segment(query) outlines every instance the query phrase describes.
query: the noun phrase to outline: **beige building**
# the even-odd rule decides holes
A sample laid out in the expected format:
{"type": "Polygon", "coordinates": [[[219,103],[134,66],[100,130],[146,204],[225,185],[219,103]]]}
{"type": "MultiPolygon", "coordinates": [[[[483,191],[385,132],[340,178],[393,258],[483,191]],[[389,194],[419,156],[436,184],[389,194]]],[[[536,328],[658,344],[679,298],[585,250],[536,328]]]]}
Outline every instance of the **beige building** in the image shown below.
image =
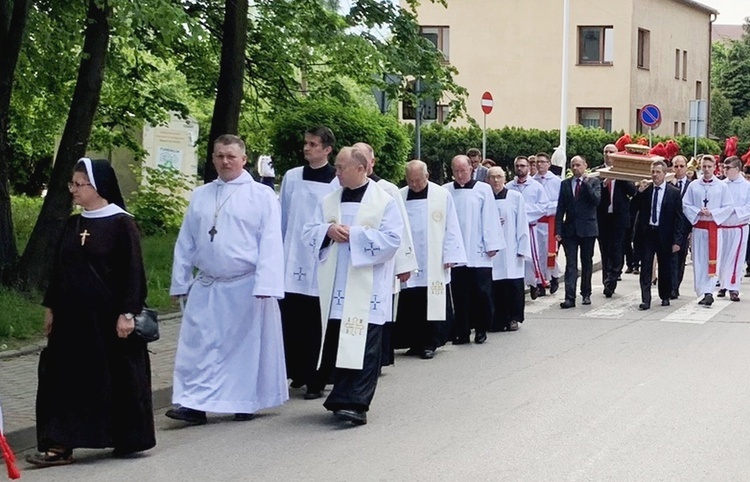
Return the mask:
{"type": "MultiPolygon", "coordinates": [[[[662,124],[653,132],[663,135],[686,134],[689,126],[689,100],[708,98],[712,23],[718,12],[712,8],[691,0],[572,0],[570,4],[568,125],[599,126],[607,130],[641,131],[643,127],[639,121],[640,108],[646,104],[656,104],[662,112],[662,124]]],[[[561,99],[563,8],[563,0],[448,0],[448,8],[429,2],[422,2],[417,14],[424,35],[431,39],[458,70],[457,82],[468,89],[467,112],[482,124],[480,101],[483,91],[489,91],[494,97],[494,110],[487,118],[487,127],[513,126],[549,130],[559,128],[561,99]]],[[[446,111],[438,108],[439,116],[446,111]]]]}

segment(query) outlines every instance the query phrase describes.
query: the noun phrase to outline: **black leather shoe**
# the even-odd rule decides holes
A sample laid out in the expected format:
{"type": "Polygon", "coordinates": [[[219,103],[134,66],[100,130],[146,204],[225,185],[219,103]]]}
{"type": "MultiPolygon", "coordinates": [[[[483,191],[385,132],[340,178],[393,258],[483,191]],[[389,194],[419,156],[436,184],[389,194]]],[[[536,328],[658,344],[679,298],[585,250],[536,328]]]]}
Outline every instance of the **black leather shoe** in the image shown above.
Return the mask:
{"type": "Polygon", "coordinates": [[[626,270],[625,271],[626,274],[630,274],[633,273],[633,267],[628,266],[626,270]]]}
{"type": "Polygon", "coordinates": [[[185,407],[179,407],[181,408],[171,409],[166,412],[165,416],[171,419],[182,421],[194,425],[201,425],[207,422],[206,412],[192,409],[185,407]]]}
{"type": "Polygon", "coordinates": [[[487,337],[486,332],[482,331],[478,331],[477,333],[476,331],[474,342],[477,344],[483,344],[487,339],[487,337]]]}
{"type": "Polygon", "coordinates": [[[632,274],[638,275],[640,272],[640,271],[639,267],[634,267],[632,271],[632,274]]]}
{"type": "Polygon", "coordinates": [[[726,296],[727,289],[720,289],[719,291],[718,289],[717,297],[722,297],[722,298],[726,296]]]}
{"type": "Polygon", "coordinates": [[[303,399],[308,400],[313,400],[321,398],[323,396],[322,391],[316,390],[308,390],[304,395],[303,399]]]}
{"type": "Polygon", "coordinates": [[[706,306],[706,307],[710,307],[713,303],[714,302],[713,295],[710,293],[706,293],[703,298],[698,303],[698,304],[706,306]]]}
{"type": "Polygon", "coordinates": [[[591,301],[590,296],[583,296],[582,305],[591,305],[591,301]]]}
{"type": "Polygon", "coordinates": [[[538,298],[539,294],[538,288],[535,286],[530,286],[529,291],[530,296],[531,300],[534,300],[538,298]]]}
{"type": "Polygon", "coordinates": [[[670,300],[668,299],[663,299],[665,300],[661,300],[661,306],[665,307],[666,306],[670,306],[670,300]]]}
{"type": "Polygon", "coordinates": [[[292,380],[290,384],[290,388],[295,389],[297,389],[303,387],[305,384],[305,382],[301,380],[293,379],[292,380]]]}
{"type": "Polygon", "coordinates": [[[603,291],[603,293],[606,298],[610,298],[612,297],[614,292],[611,288],[607,287],[605,287],[603,291]]]}
{"type": "Polygon", "coordinates": [[[650,308],[650,303],[641,303],[639,306],[639,310],[645,311],[643,310],[649,310],[650,308]]]}
{"type": "Polygon", "coordinates": [[[734,302],[739,302],[740,300],[739,296],[739,292],[735,291],[730,291],[730,300],[734,302]]]}
{"type": "Polygon", "coordinates": [[[507,329],[507,331],[517,331],[519,328],[519,323],[516,321],[511,321],[507,329]]]}
{"type": "Polygon", "coordinates": [[[421,359],[430,359],[434,358],[435,354],[435,351],[430,349],[425,349],[420,356],[421,359]]]}
{"type": "Polygon", "coordinates": [[[676,291],[672,291],[670,295],[670,299],[673,300],[675,300],[679,298],[679,293],[676,291]]]}
{"type": "Polygon", "coordinates": [[[235,421],[249,421],[253,419],[255,414],[251,413],[235,413],[234,418],[235,421]]]}
{"type": "Polygon", "coordinates": [[[470,339],[467,337],[457,337],[452,340],[452,344],[455,345],[459,345],[466,344],[470,342],[470,339]]]}
{"type": "Polygon", "coordinates": [[[341,420],[350,422],[356,425],[364,425],[367,423],[367,419],[366,412],[360,412],[353,410],[345,409],[334,411],[334,415],[341,420]]]}
{"type": "Polygon", "coordinates": [[[546,290],[543,285],[538,285],[537,287],[538,291],[538,295],[539,297],[543,297],[547,295],[546,290]]]}
{"type": "Polygon", "coordinates": [[[554,294],[558,291],[559,287],[559,279],[556,277],[551,277],[550,282],[550,291],[549,289],[550,294],[554,294]]]}
{"type": "Polygon", "coordinates": [[[420,350],[416,348],[411,348],[406,351],[405,356],[417,356],[421,355],[421,350],[420,350]]]}
{"type": "Polygon", "coordinates": [[[565,309],[572,308],[576,306],[574,301],[568,300],[566,300],[560,303],[560,307],[561,309],[565,309]]]}

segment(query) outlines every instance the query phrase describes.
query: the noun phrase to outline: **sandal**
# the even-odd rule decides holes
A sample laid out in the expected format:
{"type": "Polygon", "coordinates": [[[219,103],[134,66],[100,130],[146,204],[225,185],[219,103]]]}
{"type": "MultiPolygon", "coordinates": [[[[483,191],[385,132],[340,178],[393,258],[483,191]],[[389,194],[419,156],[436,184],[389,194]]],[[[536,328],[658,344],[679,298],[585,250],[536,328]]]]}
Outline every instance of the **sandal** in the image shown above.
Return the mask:
{"type": "Polygon", "coordinates": [[[73,463],[72,450],[67,450],[57,448],[59,449],[49,449],[45,452],[39,452],[26,456],[26,461],[31,464],[40,467],[48,467],[66,465],[73,463]]]}

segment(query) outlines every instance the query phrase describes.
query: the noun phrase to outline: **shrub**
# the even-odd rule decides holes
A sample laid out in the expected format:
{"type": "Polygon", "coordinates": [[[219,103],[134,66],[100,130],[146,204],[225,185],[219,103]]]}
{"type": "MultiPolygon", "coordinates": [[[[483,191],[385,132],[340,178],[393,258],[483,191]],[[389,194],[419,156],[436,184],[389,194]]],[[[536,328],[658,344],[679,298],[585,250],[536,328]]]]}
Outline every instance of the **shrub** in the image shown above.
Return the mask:
{"type": "Polygon", "coordinates": [[[11,196],[11,206],[16,243],[18,252],[22,253],[30,237],[43,204],[43,198],[39,197],[15,196],[11,196]]]}
{"type": "Polygon", "coordinates": [[[155,168],[144,167],[142,177],[138,179],[141,188],[135,192],[129,206],[129,210],[133,213],[138,224],[145,235],[172,233],[178,232],[189,201],[182,195],[191,191],[195,184],[195,179],[185,175],[175,169],[163,166],[155,168]]]}

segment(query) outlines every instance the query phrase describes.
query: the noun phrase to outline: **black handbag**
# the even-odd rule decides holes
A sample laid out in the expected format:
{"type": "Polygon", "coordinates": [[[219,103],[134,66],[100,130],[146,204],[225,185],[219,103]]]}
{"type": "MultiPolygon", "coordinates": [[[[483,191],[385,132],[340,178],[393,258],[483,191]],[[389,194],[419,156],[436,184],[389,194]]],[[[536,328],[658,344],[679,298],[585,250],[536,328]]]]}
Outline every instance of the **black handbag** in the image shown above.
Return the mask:
{"type": "Polygon", "coordinates": [[[145,307],[138,315],[134,317],[135,323],[135,333],[147,342],[151,342],[159,340],[160,336],[158,320],[158,311],[145,307]]]}

